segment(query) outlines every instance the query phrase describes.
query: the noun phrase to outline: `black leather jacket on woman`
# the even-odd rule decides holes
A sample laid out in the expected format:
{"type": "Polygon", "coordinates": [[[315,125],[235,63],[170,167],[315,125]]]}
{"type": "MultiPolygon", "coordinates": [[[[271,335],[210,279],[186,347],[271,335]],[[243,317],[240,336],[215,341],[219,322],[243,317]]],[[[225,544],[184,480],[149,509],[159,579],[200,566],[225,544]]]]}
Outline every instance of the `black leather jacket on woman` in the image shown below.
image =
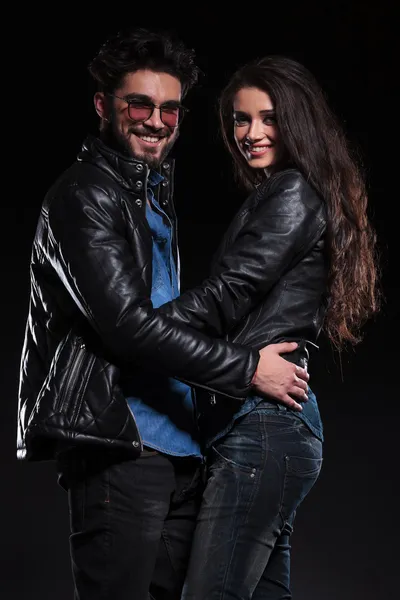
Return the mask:
{"type": "MultiPolygon", "coordinates": [[[[289,360],[300,363],[307,355],[307,342],[315,343],[322,327],[327,305],[327,279],[329,262],[326,251],[326,219],[325,204],[301,174],[296,169],[287,169],[276,173],[262,183],[247,199],[232,222],[213,261],[210,277],[199,286],[186,292],[173,301],[161,306],[160,311],[181,324],[186,324],[213,336],[225,336],[227,340],[259,349],[268,344],[294,340],[300,342],[299,351],[287,356],[289,360]]],[[[229,421],[229,413],[237,410],[237,405],[228,406],[224,399],[211,394],[210,405],[219,404],[229,421]]],[[[197,397],[204,402],[204,394],[197,397]]],[[[218,411],[214,411],[214,420],[218,411]]]]}
{"type": "MultiPolygon", "coordinates": [[[[141,450],[141,440],[133,417],[119,386],[121,371],[133,363],[151,371],[161,372],[234,397],[244,397],[250,392],[252,379],[259,359],[258,352],[220,340],[213,340],[190,328],[173,322],[153,309],[150,299],[152,279],[152,236],[145,215],[149,168],[145,163],[117,154],[95,138],[88,138],[77,160],[50,189],[43,204],[32,249],[30,305],[21,364],[18,428],[18,457],[36,460],[53,458],[57,450],[80,444],[94,444],[122,449],[135,457],[141,450]]],[[[176,226],[171,194],[173,180],[173,165],[166,161],[162,166],[164,178],[158,199],[176,226]]]]}

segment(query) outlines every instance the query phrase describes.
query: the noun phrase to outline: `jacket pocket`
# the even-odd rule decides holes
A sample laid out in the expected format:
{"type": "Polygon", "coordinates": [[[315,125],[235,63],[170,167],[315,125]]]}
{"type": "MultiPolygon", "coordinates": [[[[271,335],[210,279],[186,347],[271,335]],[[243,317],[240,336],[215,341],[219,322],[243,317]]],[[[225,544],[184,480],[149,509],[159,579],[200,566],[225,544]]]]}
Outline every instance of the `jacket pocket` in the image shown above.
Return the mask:
{"type": "Polygon", "coordinates": [[[72,428],[76,422],[80,407],[95,359],[94,355],[88,352],[82,338],[76,337],[73,341],[73,346],[69,359],[67,369],[60,388],[54,408],[55,412],[64,415],[72,428]]]}

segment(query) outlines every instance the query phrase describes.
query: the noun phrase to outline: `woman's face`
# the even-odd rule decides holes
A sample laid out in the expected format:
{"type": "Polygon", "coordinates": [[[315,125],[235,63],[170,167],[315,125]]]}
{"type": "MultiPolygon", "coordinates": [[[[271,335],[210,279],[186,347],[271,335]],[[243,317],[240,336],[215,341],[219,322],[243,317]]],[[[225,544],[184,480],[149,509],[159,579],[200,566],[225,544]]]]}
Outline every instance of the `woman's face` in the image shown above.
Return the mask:
{"type": "Polygon", "coordinates": [[[235,95],[233,104],[234,114],[234,135],[236,143],[241,153],[245,158],[250,167],[257,169],[266,169],[276,164],[282,154],[279,132],[276,124],[275,109],[270,97],[265,91],[255,87],[247,87],[239,90],[235,95]]]}

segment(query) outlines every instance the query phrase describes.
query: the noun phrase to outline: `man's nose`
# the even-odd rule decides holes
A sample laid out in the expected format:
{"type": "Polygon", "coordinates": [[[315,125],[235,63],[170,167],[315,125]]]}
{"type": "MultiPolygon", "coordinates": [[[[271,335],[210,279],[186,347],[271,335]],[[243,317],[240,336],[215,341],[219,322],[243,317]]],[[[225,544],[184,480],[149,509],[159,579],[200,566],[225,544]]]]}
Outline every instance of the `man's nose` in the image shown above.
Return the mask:
{"type": "Polygon", "coordinates": [[[144,122],[147,126],[151,127],[154,129],[159,130],[157,129],[162,129],[164,125],[161,119],[161,110],[157,107],[155,107],[153,111],[151,116],[144,122]]]}

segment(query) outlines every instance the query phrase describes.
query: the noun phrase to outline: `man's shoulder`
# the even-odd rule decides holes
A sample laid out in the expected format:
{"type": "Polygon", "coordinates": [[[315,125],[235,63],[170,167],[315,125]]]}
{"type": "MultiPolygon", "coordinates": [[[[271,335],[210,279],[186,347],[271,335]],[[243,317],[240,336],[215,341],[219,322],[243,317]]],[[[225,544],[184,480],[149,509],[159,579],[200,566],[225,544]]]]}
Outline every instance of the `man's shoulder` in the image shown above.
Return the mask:
{"type": "Polygon", "coordinates": [[[92,163],[76,161],[63,171],[53,183],[47,192],[43,203],[43,207],[48,209],[64,202],[67,197],[70,201],[74,198],[81,203],[92,202],[109,198],[110,201],[116,202],[118,197],[118,190],[114,181],[92,163]]]}

